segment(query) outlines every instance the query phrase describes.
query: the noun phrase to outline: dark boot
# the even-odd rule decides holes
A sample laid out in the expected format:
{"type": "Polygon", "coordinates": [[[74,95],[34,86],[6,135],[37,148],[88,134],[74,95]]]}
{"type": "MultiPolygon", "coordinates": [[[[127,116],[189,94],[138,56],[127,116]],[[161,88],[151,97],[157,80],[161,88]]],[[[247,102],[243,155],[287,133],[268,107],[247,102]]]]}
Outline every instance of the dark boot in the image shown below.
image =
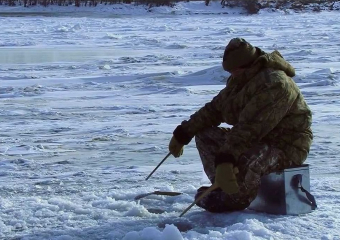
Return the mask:
{"type": "MultiPolygon", "coordinates": [[[[248,207],[250,203],[249,202],[243,203],[238,203],[234,202],[232,198],[226,194],[220,189],[216,189],[211,192],[206,196],[198,202],[197,201],[196,205],[210,212],[217,213],[236,211],[244,210],[244,209],[248,207]]],[[[198,189],[196,194],[195,196],[195,200],[201,196],[209,187],[207,187],[203,186],[198,189]]]]}

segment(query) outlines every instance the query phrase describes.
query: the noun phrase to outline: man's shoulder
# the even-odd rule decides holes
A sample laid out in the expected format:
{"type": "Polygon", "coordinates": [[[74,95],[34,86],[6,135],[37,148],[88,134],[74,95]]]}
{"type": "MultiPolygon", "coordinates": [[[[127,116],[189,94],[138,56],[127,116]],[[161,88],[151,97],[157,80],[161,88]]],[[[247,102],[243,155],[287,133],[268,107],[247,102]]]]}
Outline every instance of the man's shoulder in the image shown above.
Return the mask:
{"type": "Polygon", "coordinates": [[[276,84],[274,83],[289,81],[291,78],[283,71],[278,69],[268,68],[263,68],[254,76],[251,82],[254,84],[258,85],[267,84],[276,84]]]}
{"type": "Polygon", "coordinates": [[[254,77],[250,83],[256,87],[257,89],[276,88],[280,88],[288,90],[296,89],[298,88],[293,79],[290,77],[282,70],[270,68],[264,68],[254,77]]]}

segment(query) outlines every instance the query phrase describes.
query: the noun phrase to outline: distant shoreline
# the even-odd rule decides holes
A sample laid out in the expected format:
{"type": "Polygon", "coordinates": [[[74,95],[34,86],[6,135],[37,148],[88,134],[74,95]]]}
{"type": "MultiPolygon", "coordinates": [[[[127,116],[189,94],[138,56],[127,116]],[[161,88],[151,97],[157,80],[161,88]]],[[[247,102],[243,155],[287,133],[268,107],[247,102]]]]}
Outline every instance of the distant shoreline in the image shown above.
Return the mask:
{"type": "MultiPolygon", "coordinates": [[[[91,5],[84,6],[82,5],[78,7],[73,4],[66,6],[59,6],[56,4],[51,4],[47,6],[37,5],[25,7],[22,5],[16,6],[0,5],[0,17],[12,17],[37,16],[68,16],[73,13],[75,17],[85,17],[90,15],[101,17],[118,17],[122,15],[143,15],[151,13],[160,14],[188,15],[197,14],[235,14],[246,15],[250,14],[245,7],[222,7],[219,1],[211,1],[208,6],[205,5],[203,0],[201,1],[193,1],[187,2],[181,1],[172,6],[155,6],[151,7],[146,4],[126,4],[122,3],[106,4],[96,4],[96,6],[91,5]]],[[[261,7],[257,13],[281,13],[285,14],[313,12],[323,12],[340,11],[340,1],[336,1],[331,3],[312,4],[302,5],[285,5],[279,8],[269,5],[266,7],[261,7]]]]}

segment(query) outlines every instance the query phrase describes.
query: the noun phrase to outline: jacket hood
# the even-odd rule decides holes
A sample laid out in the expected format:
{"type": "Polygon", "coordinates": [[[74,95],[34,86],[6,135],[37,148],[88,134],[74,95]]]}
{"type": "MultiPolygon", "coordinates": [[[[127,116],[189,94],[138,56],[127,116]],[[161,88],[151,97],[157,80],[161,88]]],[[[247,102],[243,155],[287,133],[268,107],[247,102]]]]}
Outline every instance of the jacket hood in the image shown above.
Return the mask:
{"type": "Polygon", "coordinates": [[[260,71],[265,68],[272,68],[272,69],[284,71],[289,77],[294,77],[295,75],[295,70],[282,56],[278,51],[275,51],[271,53],[266,53],[260,49],[258,48],[257,47],[257,51],[259,55],[259,56],[253,63],[250,67],[246,69],[243,73],[235,77],[231,76],[229,78],[227,81],[227,85],[231,87],[237,85],[239,89],[240,88],[247,82],[251,79],[260,71]]]}
{"type": "Polygon", "coordinates": [[[281,70],[285,72],[289,77],[294,77],[295,75],[295,70],[282,56],[278,51],[275,51],[271,53],[266,53],[262,55],[258,58],[255,61],[252,67],[259,68],[265,67],[266,68],[271,68],[277,70],[281,70]]]}

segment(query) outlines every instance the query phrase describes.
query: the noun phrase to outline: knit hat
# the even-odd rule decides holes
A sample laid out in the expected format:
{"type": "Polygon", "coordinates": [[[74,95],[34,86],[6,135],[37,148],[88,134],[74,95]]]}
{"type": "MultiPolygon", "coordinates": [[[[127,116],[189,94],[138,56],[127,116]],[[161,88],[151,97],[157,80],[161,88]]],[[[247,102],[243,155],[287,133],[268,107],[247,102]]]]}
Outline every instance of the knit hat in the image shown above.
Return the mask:
{"type": "Polygon", "coordinates": [[[247,66],[253,62],[254,61],[255,61],[258,56],[256,49],[256,48],[242,38],[232,38],[226,47],[224,52],[223,61],[223,66],[224,70],[230,72],[235,69],[247,66]]]}

